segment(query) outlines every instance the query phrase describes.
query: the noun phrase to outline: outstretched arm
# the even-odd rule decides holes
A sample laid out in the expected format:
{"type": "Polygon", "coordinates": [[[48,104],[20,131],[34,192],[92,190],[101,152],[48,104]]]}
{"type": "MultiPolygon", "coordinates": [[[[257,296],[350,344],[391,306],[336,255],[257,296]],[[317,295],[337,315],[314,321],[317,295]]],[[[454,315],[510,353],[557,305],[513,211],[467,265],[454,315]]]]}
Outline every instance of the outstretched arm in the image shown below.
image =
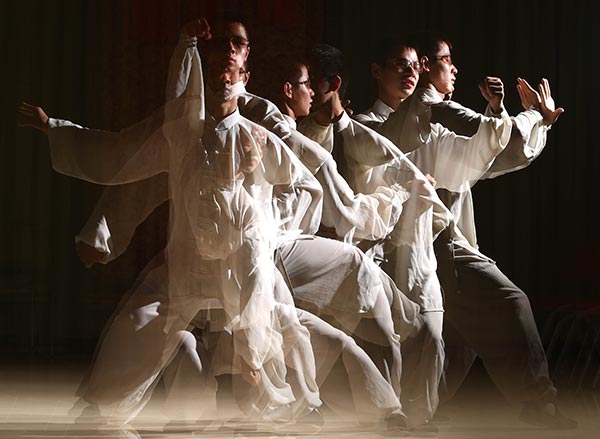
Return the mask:
{"type": "Polygon", "coordinates": [[[22,102],[17,107],[17,122],[19,126],[29,126],[46,133],[49,137],[53,168],[58,172],[98,184],[121,184],[141,180],[167,170],[169,160],[165,140],[160,129],[163,122],[162,112],[158,111],[147,118],[119,132],[110,132],[85,128],[69,121],[50,118],[42,108],[22,102]]]}
{"type": "Polygon", "coordinates": [[[527,166],[540,155],[546,144],[547,132],[551,125],[555,123],[564,111],[561,107],[557,108],[551,95],[548,81],[545,78],[539,86],[540,93],[534,90],[525,79],[517,78],[517,88],[523,108],[527,110],[536,110],[523,112],[513,118],[513,128],[510,141],[505,150],[499,155],[483,178],[492,178],[521,169],[527,166]]]}

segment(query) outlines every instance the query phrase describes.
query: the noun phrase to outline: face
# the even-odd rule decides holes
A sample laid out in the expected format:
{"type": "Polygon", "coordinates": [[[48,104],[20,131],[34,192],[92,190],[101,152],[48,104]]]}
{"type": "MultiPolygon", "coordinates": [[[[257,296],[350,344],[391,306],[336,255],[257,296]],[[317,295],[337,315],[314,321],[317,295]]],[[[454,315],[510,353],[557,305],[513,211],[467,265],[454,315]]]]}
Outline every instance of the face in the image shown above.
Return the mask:
{"type": "Polygon", "coordinates": [[[390,55],[383,66],[373,64],[372,69],[373,75],[377,81],[380,95],[386,96],[396,101],[402,101],[411,95],[414,91],[417,85],[419,79],[420,67],[418,56],[415,50],[411,48],[396,48],[390,55]]]}
{"type": "Polygon", "coordinates": [[[450,48],[447,43],[441,42],[435,56],[431,57],[425,64],[425,68],[427,72],[427,82],[433,85],[440,94],[445,95],[453,92],[458,70],[452,61],[450,48]]]}
{"type": "Polygon", "coordinates": [[[310,110],[315,111],[321,108],[331,99],[332,95],[331,86],[328,78],[324,77],[318,66],[311,65],[309,66],[310,72],[310,82],[313,95],[310,110]]]}
{"type": "Polygon", "coordinates": [[[310,110],[312,101],[315,94],[311,87],[311,83],[309,79],[308,70],[304,65],[300,67],[300,71],[297,79],[291,83],[291,97],[288,97],[288,105],[293,110],[296,117],[308,115],[310,110]]]}
{"type": "Polygon", "coordinates": [[[241,79],[240,72],[243,68],[250,52],[250,48],[246,30],[241,23],[234,22],[226,24],[222,33],[213,36],[213,38],[207,42],[206,47],[207,64],[209,77],[208,80],[214,82],[234,83],[241,79]]]}

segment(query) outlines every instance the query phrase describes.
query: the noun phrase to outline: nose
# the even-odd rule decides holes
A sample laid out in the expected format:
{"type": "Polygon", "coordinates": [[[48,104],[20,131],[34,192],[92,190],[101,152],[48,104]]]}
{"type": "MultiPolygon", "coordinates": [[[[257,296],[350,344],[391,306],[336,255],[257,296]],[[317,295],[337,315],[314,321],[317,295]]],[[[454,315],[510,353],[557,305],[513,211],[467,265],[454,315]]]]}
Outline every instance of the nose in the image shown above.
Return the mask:
{"type": "Polygon", "coordinates": [[[453,63],[451,72],[455,75],[458,73],[458,69],[457,68],[453,63]]]}
{"type": "Polygon", "coordinates": [[[309,87],[309,95],[311,98],[314,97],[315,94],[313,89],[309,87]]]}
{"type": "Polygon", "coordinates": [[[419,70],[418,70],[413,66],[411,64],[410,69],[407,73],[408,73],[410,77],[414,77],[415,78],[419,76],[419,70]]]}

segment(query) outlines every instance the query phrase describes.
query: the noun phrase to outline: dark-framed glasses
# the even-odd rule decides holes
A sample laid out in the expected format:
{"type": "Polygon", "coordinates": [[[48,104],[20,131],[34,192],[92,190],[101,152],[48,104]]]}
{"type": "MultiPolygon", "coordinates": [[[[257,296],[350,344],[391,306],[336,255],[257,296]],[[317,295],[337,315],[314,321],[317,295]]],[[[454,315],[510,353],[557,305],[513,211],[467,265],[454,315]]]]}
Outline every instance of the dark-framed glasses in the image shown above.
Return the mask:
{"type": "Polygon", "coordinates": [[[419,61],[412,61],[406,58],[390,58],[390,64],[399,70],[404,71],[408,71],[409,68],[412,68],[415,72],[420,73],[422,70],[422,66],[419,61]]]}
{"type": "Polygon", "coordinates": [[[295,85],[305,85],[308,87],[309,87],[311,82],[310,79],[305,79],[307,80],[297,81],[291,81],[290,84],[295,85]]]}
{"type": "Polygon", "coordinates": [[[445,63],[451,65],[453,64],[452,58],[450,54],[445,54],[441,55],[438,55],[430,57],[435,60],[440,60],[445,63]]]}

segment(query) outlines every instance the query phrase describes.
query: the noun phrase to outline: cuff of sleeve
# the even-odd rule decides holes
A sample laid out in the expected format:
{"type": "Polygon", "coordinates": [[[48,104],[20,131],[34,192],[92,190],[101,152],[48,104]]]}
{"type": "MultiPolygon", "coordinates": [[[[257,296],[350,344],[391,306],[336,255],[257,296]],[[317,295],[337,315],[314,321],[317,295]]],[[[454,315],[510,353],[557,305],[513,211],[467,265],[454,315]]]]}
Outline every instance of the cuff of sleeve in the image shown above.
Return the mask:
{"type": "Polygon", "coordinates": [[[82,242],[86,243],[105,255],[102,262],[107,263],[111,253],[110,243],[111,235],[105,218],[103,215],[98,221],[95,228],[91,232],[84,228],[75,238],[75,243],[82,242]]]}
{"type": "Polygon", "coordinates": [[[187,48],[195,47],[197,44],[198,38],[195,36],[190,36],[184,33],[184,32],[180,32],[179,40],[178,45],[183,46],[187,48]]]}
{"type": "Polygon", "coordinates": [[[336,132],[339,132],[345,129],[349,126],[350,122],[350,118],[347,112],[344,111],[340,119],[336,122],[335,126],[336,132]]]}
{"type": "Polygon", "coordinates": [[[486,109],[485,114],[486,116],[498,118],[509,117],[509,115],[504,106],[503,106],[501,111],[497,113],[493,111],[489,105],[488,105],[486,109]]]}
{"type": "Polygon", "coordinates": [[[50,117],[48,120],[48,128],[56,128],[66,126],[78,126],[67,120],[58,119],[50,117]]]}

